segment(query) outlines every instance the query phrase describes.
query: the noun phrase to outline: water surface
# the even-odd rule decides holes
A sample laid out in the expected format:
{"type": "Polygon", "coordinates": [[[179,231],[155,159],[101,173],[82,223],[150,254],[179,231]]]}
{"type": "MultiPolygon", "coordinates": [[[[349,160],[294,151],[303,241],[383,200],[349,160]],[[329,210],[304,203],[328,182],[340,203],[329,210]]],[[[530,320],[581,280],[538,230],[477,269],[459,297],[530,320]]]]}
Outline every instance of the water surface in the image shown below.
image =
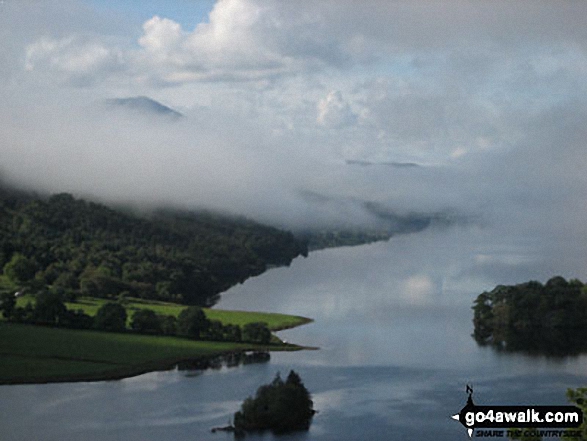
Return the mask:
{"type": "MultiPolygon", "coordinates": [[[[464,429],[448,417],[465,405],[465,385],[472,382],[478,404],[566,404],[565,389],[587,384],[587,356],[556,358],[502,353],[477,346],[472,338],[471,305],[477,294],[498,284],[518,283],[533,279],[544,281],[556,274],[585,279],[584,256],[580,244],[570,250],[562,246],[545,255],[543,242],[523,238],[513,239],[473,227],[457,227],[392,238],[391,242],[319,251],[295,260],[290,267],[274,269],[226,292],[218,308],[283,312],[315,318],[314,323],[280,333],[288,341],[320,347],[318,351],[272,354],[271,362],[203,372],[159,372],[115,382],[14,386],[0,386],[0,423],[3,441],[27,439],[58,440],[227,440],[233,437],[225,433],[210,434],[210,427],[225,425],[244,399],[280,372],[285,376],[290,369],[296,369],[313,395],[318,412],[309,432],[278,437],[282,440],[396,440],[419,439],[450,440],[468,439],[464,429]]],[[[250,436],[246,439],[274,439],[271,434],[250,436]]]]}

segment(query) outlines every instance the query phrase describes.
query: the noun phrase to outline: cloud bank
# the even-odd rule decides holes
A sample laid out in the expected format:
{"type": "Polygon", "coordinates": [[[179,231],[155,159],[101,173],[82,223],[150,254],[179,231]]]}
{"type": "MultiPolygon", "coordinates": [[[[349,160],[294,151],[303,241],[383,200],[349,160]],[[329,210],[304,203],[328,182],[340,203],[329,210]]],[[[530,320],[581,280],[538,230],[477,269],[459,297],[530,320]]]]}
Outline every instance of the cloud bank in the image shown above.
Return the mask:
{"type": "Polygon", "coordinates": [[[586,233],[585,120],[587,113],[587,32],[583,22],[587,9],[583,2],[499,1],[488,3],[454,0],[432,3],[424,0],[380,2],[218,0],[205,20],[188,29],[177,18],[155,15],[138,24],[101,15],[82,1],[19,2],[6,0],[0,15],[3,42],[0,72],[1,172],[13,181],[54,192],[66,191],[107,201],[204,207],[238,213],[284,226],[346,223],[371,225],[376,221],[362,204],[370,200],[399,213],[455,212],[500,226],[507,234],[529,230],[558,239],[586,233]],[[96,104],[105,99],[148,96],[186,115],[172,124],[152,117],[106,112],[96,104]],[[422,167],[389,167],[376,164],[417,163],[422,167]],[[309,201],[308,193],[325,197],[309,201]]]}

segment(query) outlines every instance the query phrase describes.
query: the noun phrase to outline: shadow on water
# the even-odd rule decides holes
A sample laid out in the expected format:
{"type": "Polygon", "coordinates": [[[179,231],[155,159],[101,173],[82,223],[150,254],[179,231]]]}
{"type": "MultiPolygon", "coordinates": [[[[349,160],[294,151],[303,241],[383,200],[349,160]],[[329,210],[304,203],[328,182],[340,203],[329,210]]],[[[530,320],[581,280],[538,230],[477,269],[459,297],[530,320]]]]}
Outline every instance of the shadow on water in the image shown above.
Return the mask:
{"type": "Polygon", "coordinates": [[[560,359],[582,355],[587,353],[587,330],[574,328],[539,328],[525,331],[509,329],[497,332],[494,332],[492,339],[488,341],[473,337],[480,346],[488,346],[499,352],[510,353],[519,353],[534,356],[544,356],[548,358],[555,358],[560,359]]]}
{"type": "Polygon", "coordinates": [[[196,376],[209,369],[218,370],[224,367],[229,368],[234,368],[243,365],[263,363],[266,363],[270,361],[271,357],[269,352],[261,351],[255,351],[253,352],[237,352],[225,354],[210,358],[204,359],[198,359],[183,361],[177,364],[176,367],[179,371],[186,371],[186,376],[196,376]]]}

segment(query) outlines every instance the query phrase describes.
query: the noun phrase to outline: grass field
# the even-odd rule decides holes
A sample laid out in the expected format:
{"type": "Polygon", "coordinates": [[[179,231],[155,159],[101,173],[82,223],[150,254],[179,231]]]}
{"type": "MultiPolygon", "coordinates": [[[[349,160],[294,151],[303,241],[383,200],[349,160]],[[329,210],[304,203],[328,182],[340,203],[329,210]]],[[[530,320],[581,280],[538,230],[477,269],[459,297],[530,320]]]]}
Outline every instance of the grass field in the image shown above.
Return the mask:
{"type": "Polygon", "coordinates": [[[73,330],[0,322],[0,384],[11,384],[105,380],[122,378],[156,370],[166,369],[181,361],[199,359],[225,353],[248,350],[296,350],[302,348],[292,345],[273,345],[265,346],[237,343],[195,341],[181,338],[73,330]]]}
{"type": "MultiPolygon", "coordinates": [[[[275,331],[286,329],[302,325],[310,322],[311,320],[303,317],[274,313],[216,310],[218,309],[203,308],[204,312],[209,319],[221,321],[225,325],[230,324],[242,326],[254,322],[263,322],[267,324],[270,330],[275,331]]],[[[125,303],[128,315],[128,323],[130,324],[134,311],[141,309],[150,309],[161,315],[171,315],[177,317],[186,306],[171,303],[130,298],[125,303]]],[[[96,298],[82,297],[75,303],[66,303],[67,308],[75,310],[81,309],[88,315],[94,316],[99,308],[109,300],[96,298]]],[[[24,306],[35,299],[29,295],[18,298],[17,306],[24,306]]]]}
{"type": "MultiPolygon", "coordinates": [[[[250,350],[294,350],[302,348],[293,345],[285,345],[274,335],[271,345],[265,346],[241,343],[197,341],[181,338],[132,334],[74,330],[10,323],[0,320],[0,384],[40,383],[66,381],[87,381],[123,378],[155,370],[166,369],[181,361],[199,359],[231,352],[250,350]]],[[[208,318],[221,321],[224,325],[229,324],[243,325],[255,322],[265,322],[272,331],[294,327],[310,322],[307,318],[285,314],[203,309],[208,318]]],[[[135,310],[150,309],[158,314],[178,316],[185,306],[169,303],[130,298],[124,302],[130,321],[135,310]]],[[[71,310],[81,309],[92,317],[107,300],[94,298],[80,298],[77,302],[65,304],[71,310]]],[[[18,298],[17,305],[22,307],[35,300],[29,295],[18,298]]]]}

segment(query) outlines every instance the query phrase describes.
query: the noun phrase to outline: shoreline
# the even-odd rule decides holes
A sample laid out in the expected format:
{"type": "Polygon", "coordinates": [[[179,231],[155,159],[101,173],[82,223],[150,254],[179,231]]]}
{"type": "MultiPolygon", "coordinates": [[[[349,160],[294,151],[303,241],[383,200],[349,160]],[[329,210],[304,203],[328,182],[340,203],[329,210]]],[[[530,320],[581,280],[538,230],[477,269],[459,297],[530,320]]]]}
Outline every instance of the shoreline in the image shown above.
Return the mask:
{"type": "Polygon", "coordinates": [[[179,364],[188,362],[191,363],[208,361],[216,358],[250,352],[292,352],[302,350],[315,350],[319,348],[306,347],[291,345],[293,347],[286,349],[271,349],[251,348],[233,351],[226,351],[193,358],[179,358],[150,363],[138,366],[126,368],[122,368],[118,371],[114,371],[102,374],[73,376],[65,378],[45,377],[31,377],[23,380],[17,379],[0,380],[0,386],[13,386],[64,383],[91,383],[105,381],[117,381],[155,372],[173,371],[179,364]]]}
{"type": "MultiPolygon", "coordinates": [[[[226,357],[249,352],[290,352],[304,350],[317,350],[317,348],[286,343],[276,343],[265,345],[258,345],[247,343],[223,343],[208,341],[200,341],[167,337],[149,336],[126,333],[121,334],[91,331],[79,331],[56,328],[47,328],[35,325],[23,325],[3,323],[2,329],[23,334],[25,338],[19,342],[26,347],[31,334],[43,344],[47,335],[52,338],[45,346],[59,345],[66,341],[76,340],[84,344],[104,346],[115,354],[119,352],[128,354],[130,346],[136,350],[138,345],[148,346],[149,354],[140,354],[147,359],[125,362],[109,355],[109,359],[99,359],[99,354],[83,355],[57,352],[44,354],[34,350],[29,352],[0,349],[0,354],[8,363],[24,365],[25,369],[20,369],[18,373],[36,368],[44,363],[61,365],[61,370],[66,371],[67,363],[75,370],[75,365],[84,365],[84,369],[92,368],[87,372],[56,372],[48,374],[8,375],[0,379],[0,386],[11,386],[41,384],[115,381],[134,377],[152,372],[172,370],[182,363],[205,363],[219,357],[226,357]],[[182,346],[176,355],[155,359],[160,351],[175,349],[178,345],[182,346]],[[102,371],[103,366],[107,371],[102,371]]],[[[314,321],[307,318],[303,323],[283,328],[288,330],[314,321]]]]}

